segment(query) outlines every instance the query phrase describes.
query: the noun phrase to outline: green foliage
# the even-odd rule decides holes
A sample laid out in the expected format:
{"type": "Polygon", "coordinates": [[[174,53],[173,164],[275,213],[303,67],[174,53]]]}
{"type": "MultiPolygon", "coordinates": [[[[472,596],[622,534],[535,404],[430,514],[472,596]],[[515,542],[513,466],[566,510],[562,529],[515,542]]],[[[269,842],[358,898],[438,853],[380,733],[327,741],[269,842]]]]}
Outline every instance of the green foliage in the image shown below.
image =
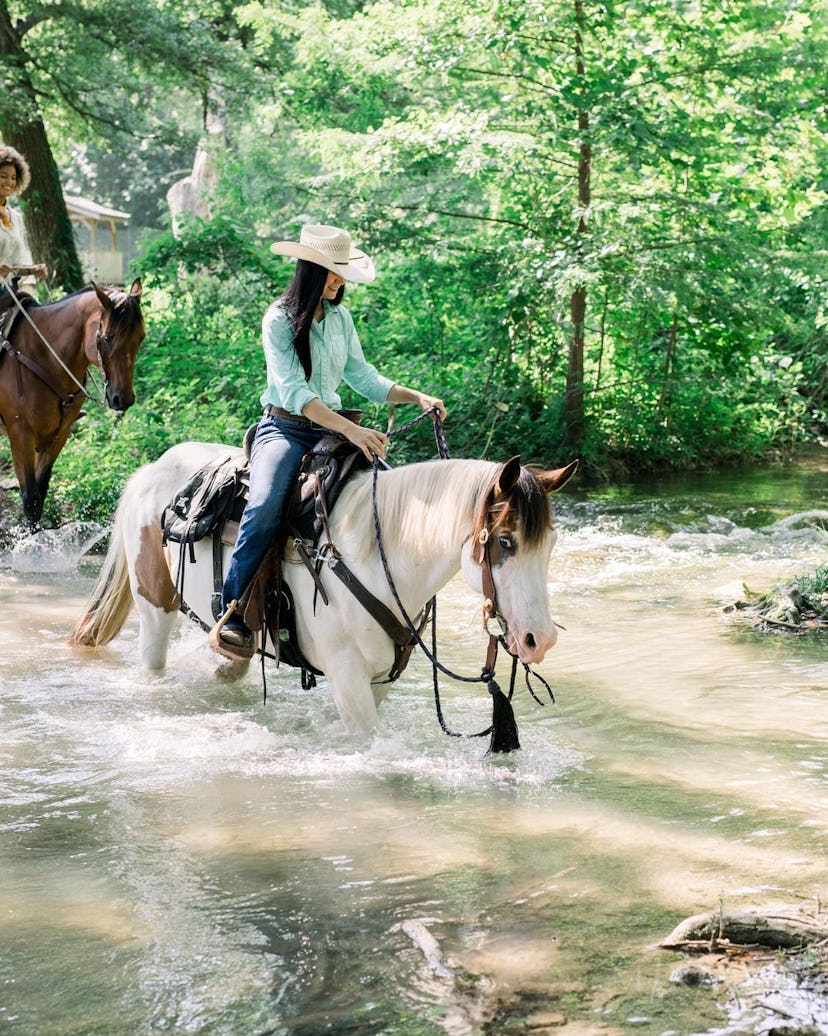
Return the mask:
{"type": "Polygon", "coordinates": [[[823,596],[828,595],[828,564],[819,567],[812,573],[796,577],[791,583],[805,598],[818,603],[823,596]]]}
{"type": "MultiPolygon", "coordinates": [[[[615,4],[522,0],[287,3],[250,2],[234,8],[201,0],[174,17],[194,25],[193,48],[182,67],[197,73],[216,32],[227,45],[217,68],[232,141],[211,205],[212,217],[151,241],[142,265],[148,287],[149,334],[138,367],[139,403],[114,429],[110,416],[91,414],[58,464],[56,503],[62,514],[95,510],[95,493],[80,490],[81,456],[95,457],[96,476],[115,483],[138,463],[186,436],[236,438],[256,415],[264,376],[258,332],[263,311],[290,276],[291,265],[268,254],[267,245],[309,221],[345,225],[377,261],[378,281],[347,296],[367,354],[385,374],[444,396],[450,409],[449,440],[456,454],[522,457],[548,465],[567,460],[566,389],[583,389],[587,470],[620,473],[718,465],[785,452],[828,424],[825,252],[828,196],[824,69],[828,52],[826,12],[783,0],[707,7],[664,0],[615,4]],[[572,327],[574,294],[587,295],[586,325],[572,327]],[[573,367],[575,330],[583,330],[583,359],[573,367]]],[[[183,76],[170,72],[151,84],[141,122],[152,133],[176,122],[191,141],[196,127],[183,76]]],[[[420,426],[392,447],[397,462],[432,453],[429,428],[420,426]]],[[[159,30],[175,13],[147,2],[153,21],[147,46],[161,48],[159,30]]],[[[115,66],[119,91],[125,70],[142,77],[138,64],[121,54],[115,66]]],[[[368,419],[382,427],[386,408],[366,407],[368,419]]]]}

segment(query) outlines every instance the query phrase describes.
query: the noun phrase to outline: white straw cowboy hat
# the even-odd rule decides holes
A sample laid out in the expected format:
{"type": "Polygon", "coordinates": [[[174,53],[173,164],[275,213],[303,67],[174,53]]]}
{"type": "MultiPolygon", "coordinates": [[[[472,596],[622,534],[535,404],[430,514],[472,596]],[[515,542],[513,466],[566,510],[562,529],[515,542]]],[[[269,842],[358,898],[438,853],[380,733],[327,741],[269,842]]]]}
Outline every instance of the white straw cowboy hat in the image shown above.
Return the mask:
{"type": "Polygon", "coordinates": [[[306,225],[301,229],[300,242],[281,241],[270,245],[270,251],[276,254],[305,260],[317,264],[349,281],[368,284],[375,279],[375,271],[372,259],[353,245],[350,234],[341,228],[325,225],[306,225]]]}

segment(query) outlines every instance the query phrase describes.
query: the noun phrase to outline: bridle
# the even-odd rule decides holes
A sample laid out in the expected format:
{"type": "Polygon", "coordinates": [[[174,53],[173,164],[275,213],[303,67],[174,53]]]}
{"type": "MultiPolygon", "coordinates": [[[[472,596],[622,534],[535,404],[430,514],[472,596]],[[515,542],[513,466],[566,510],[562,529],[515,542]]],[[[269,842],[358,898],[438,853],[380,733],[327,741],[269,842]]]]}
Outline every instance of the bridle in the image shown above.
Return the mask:
{"type": "Polygon", "coordinates": [[[100,371],[103,382],[103,390],[102,394],[105,402],[106,396],[106,392],[109,385],[109,381],[101,348],[102,343],[108,349],[112,344],[114,337],[110,332],[104,329],[104,320],[106,315],[103,310],[96,330],[95,339],[95,345],[97,365],[100,371]]]}
{"type": "MultiPolygon", "coordinates": [[[[432,633],[430,650],[423,640],[420,631],[403,605],[391,574],[383,543],[377,503],[377,478],[381,463],[375,455],[373,463],[372,488],[373,517],[377,544],[388,586],[413,640],[431,663],[436,712],[442,730],[449,736],[463,738],[477,738],[492,735],[489,752],[507,752],[520,747],[511,704],[519,659],[509,648],[505,639],[508,632],[508,623],[498,610],[491,554],[492,528],[506,504],[494,502],[494,487],[490,491],[485,507],[486,520],[477,537],[477,542],[472,551],[472,558],[482,567],[482,579],[484,628],[489,637],[485,663],[479,676],[467,676],[450,671],[437,659],[437,628],[436,595],[425,607],[431,614],[432,633]],[[464,683],[486,683],[493,700],[493,720],[488,727],[475,733],[458,732],[449,728],[445,721],[440,701],[438,670],[450,678],[464,683]],[[498,649],[501,644],[512,660],[509,694],[505,696],[494,678],[498,649]],[[492,631],[494,621],[499,625],[499,632],[492,631]]],[[[397,431],[403,431],[432,413],[438,450],[442,459],[448,459],[448,453],[439,413],[432,409],[397,431]]],[[[530,682],[530,674],[542,682],[554,704],[554,695],[548,682],[523,662],[527,689],[539,705],[546,705],[535,693],[530,682]]]]}
{"type": "MultiPolygon", "coordinates": [[[[89,367],[87,371],[87,376],[95,389],[95,393],[90,392],[78,379],[55,350],[31,318],[16,293],[10,282],[10,278],[5,278],[3,282],[17,309],[46,347],[48,351],[68,376],[77,389],[64,398],[64,394],[52,385],[51,380],[39,367],[19,354],[17,358],[31,368],[37,367],[34,372],[51,387],[61,399],[61,405],[64,410],[79,395],[105,406],[105,395],[96,383],[89,367]]],[[[104,380],[104,391],[108,383],[100,350],[100,341],[104,318],[102,313],[96,333],[96,354],[100,371],[104,380]]]]}

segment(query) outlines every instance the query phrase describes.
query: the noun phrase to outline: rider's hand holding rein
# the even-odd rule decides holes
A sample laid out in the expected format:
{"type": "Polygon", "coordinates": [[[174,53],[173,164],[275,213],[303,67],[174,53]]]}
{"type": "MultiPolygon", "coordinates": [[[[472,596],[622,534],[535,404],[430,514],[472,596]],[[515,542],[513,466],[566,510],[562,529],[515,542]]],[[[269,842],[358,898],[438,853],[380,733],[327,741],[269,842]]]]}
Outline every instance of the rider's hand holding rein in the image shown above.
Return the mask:
{"type": "MultiPolygon", "coordinates": [[[[388,444],[388,436],[377,430],[359,425],[343,417],[322,403],[318,398],[314,398],[305,405],[302,412],[304,416],[317,424],[339,433],[360,449],[368,460],[373,461],[373,454],[384,460],[388,444]]],[[[388,401],[402,404],[416,403],[424,413],[433,409],[443,420],[448,413],[442,399],[394,383],[387,397],[388,401]]]]}
{"type": "Polygon", "coordinates": [[[387,401],[397,403],[413,403],[418,405],[423,412],[434,409],[444,421],[447,415],[447,411],[442,399],[399,385],[395,384],[388,394],[387,401]]]}
{"type": "Polygon", "coordinates": [[[374,454],[384,460],[388,440],[385,434],[377,430],[356,424],[329,408],[316,397],[305,405],[302,411],[303,415],[316,424],[342,435],[350,442],[361,450],[368,461],[372,462],[374,454]]]}
{"type": "Polygon", "coordinates": [[[27,265],[15,267],[4,263],[0,263],[0,279],[5,280],[11,275],[32,276],[42,280],[46,279],[48,275],[48,269],[46,264],[27,265]]]}

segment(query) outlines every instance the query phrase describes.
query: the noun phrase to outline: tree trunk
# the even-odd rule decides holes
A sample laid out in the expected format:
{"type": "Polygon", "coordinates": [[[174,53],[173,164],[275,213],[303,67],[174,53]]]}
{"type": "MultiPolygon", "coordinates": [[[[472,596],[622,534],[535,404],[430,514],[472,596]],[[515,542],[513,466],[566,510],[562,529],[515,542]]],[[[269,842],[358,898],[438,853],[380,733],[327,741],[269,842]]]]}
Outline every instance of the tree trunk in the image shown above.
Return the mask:
{"type": "MultiPolygon", "coordinates": [[[[569,345],[569,356],[566,385],[565,406],[566,445],[576,451],[581,450],[585,437],[584,392],[584,352],[587,299],[586,287],[582,284],[573,291],[570,300],[571,335],[569,345]]],[[[578,190],[579,220],[577,230],[576,255],[580,263],[584,255],[587,226],[585,213],[590,203],[591,146],[589,133],[590,129],[589,113],[581,107],[578,111],[578,125],[580,137],[578,168],[578,190]]],[[[585,22],[582,0],[575,0],[576,23],[575,42],[576,70],[582,86],[585,73],[583,46],[583,29],[585,22]]]]}
{"type": "Polygon", "coordinates": [[[778,949],[797,948],[817,942],[824,943],[828,937],[828,920],[819,914],[807,913],[800,904],[769,904],[767,908],[758,908],[727,914],[722,910],[692,916],[679,924],[660,944],[661,948],[708,952],[728,946],[760,946],[778,949]]]}
{"type": "Polygon", "coordinates": [[[70,291],[83,286],[84,278],[76,247],[71,223],[64,199],[58,171],[38,107],[36,94],[27,69],[27,58],[18,30],[11,20],[6,0],[0,0],[0,59],[6,70],[6,93],[15,92],[20,99],[13,105],[6,103],[0,110],[0,132],[5,143],[21,152],[26,158],[31,170],[31,182],[22,205],[28,240],[34,262],[46,262],[50,272],[50,282],[70,291]]]}
{"type": "Polygon", "coordinates": [[[667,421],[667,416],[671,395],[673,375],[677,345],[679,322],[678,313],[674,312],[673,318],[666,342],[662,386],[659,401],[657,407],[657,418],[667,421]]]}

